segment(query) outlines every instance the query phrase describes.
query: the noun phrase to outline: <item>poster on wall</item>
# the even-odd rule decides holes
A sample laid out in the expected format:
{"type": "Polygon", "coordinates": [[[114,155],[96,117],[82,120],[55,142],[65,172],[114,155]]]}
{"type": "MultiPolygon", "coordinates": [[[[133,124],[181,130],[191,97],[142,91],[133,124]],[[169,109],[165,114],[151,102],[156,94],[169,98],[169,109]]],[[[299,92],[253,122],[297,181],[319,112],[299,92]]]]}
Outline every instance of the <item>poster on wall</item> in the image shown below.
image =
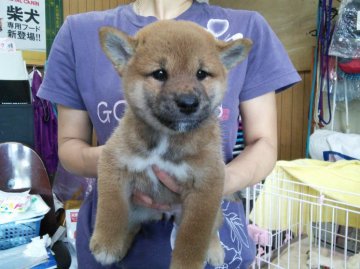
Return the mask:
{"type": "Polygon", "coordinates": [[[14,40],[17,50],[21,50],[23,53],[23,57],[27,64],[34,65],[44,65],[46,58],[46,31],[45,8],[45,0],[0,0],[0,38],[9,38],[14,40]]]}

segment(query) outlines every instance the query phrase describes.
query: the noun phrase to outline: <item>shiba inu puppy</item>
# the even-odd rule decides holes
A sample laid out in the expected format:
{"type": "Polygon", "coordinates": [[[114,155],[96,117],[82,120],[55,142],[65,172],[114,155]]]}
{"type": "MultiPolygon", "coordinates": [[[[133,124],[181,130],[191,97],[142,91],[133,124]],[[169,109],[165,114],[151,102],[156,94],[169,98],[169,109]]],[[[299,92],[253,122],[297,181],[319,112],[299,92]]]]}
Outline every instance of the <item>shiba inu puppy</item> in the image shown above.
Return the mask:
{"type": "Polygon", "coordinates": [[[134,189],[149,195],[156,203],[168,204],[181,204],[182,212],[174,217],[179,226],[170,268],[203,268],[205,259],[214,265],[221,265],[224,260],[224,253],[217,234],[217,230],[222,220],[220,206],[223,192],[224,176],[224,165],[222,153],[220,131],[217,118],[214,112],[221,103],[226,89],[227,71],[246,58],[252,42],[247,39],[226,42],[217,40],[208,32],[194,23],[181,21],[159,21],[144,27],[133,38],[113,28],[105,27],[100,30],[101,46],[121,77],[125,96],[128,106],[123,118],[106,144],[99,161],[98,170],[98,203],[95,227],[90,244],[90,248],[97,261],[103,264],[110,264],[123,258],[129,249],[134,238],[143,222],[160,219],[162,215],[160,211],[133,204],[131,198],[134,189]],[[172,192],[159,182],[152,170],[153,164],[175,177],[182,190],[180,194],[172,192]]]}

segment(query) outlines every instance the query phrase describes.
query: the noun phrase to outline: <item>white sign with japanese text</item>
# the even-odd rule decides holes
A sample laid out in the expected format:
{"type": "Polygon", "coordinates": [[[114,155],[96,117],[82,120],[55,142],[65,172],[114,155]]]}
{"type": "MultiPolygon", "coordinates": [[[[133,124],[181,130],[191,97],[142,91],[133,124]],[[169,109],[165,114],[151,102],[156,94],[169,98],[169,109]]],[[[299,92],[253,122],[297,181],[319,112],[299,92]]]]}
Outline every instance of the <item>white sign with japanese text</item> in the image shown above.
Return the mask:
{"type": "Polygon", "coordinates": [[[0,0],[0,37],[15,39],[16,49],[22,50],[42,52],[46,52],[46,31],[45,8],[45,0],[0,0]]]}

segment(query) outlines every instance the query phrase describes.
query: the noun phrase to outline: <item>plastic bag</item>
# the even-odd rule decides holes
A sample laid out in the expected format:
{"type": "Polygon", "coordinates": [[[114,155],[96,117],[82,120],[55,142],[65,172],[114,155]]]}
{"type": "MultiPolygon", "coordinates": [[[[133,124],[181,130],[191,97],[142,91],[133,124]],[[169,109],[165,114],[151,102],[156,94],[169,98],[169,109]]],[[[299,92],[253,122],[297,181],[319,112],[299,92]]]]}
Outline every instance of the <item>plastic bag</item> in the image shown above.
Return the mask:
{"type": "Polygon", "coordinates": [[[77,221],[79,209],[70,209],[66,210],[66,223],[67,239],[68,241],[75,250],[76,248],[76,231],[77,221]]]}
{"type": "MultiPolygon", "coordinates": [[[[14,193],[9,193],[0,191],[0,199],[1,203],[0,216],[0,224],[9,223],[16,221],[23,221],[30,220],[36,217],[43,216],[50,210],[49,206],[45,203],[41,196],[37,194],[35,195],[29,195],[28,192],[14,193]]],[[[1,233],[0,236],[1,239],[1,233]]]]}
{"type": "Polygon", "coordinates": [[[48,256],[46,248],[49,244],[50,240],[48,234],[42,237],[44,238],[37,237],[32,239],[30,243],[8,249],[6,250],[0,251],[0,268],[16,268],[20,269],[24,268],[31,268],[42,263],[48,259],[48,256]]]}
{"type": "Polygon", "coordinates": [[[335,26],[334,31],[329,50],[329,55],[346,58],[360,58],[360,0],[343,0],[340,6],[339,13],[339,18],[335,26]]]}
{"type": "Polygon", "coordinates": [[[323,160],[339,160],[343,159],[350,160],[360,160],[360,134],[346,134],[329,130],[323,129],[317,129],[310,137],[310,155],[312,159],[323,160]]]}
{"type": "Polygon", "coordinates": [[[96,178],[87,178],[74,175],[68,172],[59,164],[54,180],[53,187],[53,192],[60,201],[60,202],[64,203],[69,200],[84,200],[87,195],[91,192],[95,185],[96,178]]]}
{"type": "Polygon", "coordinates": [[[353,75],[352,78],[340,70],[339,69],[338,74],[337,81],[333,81],[333,83],[336,83],[337,90],[336,91],[336,101],[339,102],[344,102],[346,97],[348,102],[350,102],[353,100],[360,100],[360,75],[353,75]]]}

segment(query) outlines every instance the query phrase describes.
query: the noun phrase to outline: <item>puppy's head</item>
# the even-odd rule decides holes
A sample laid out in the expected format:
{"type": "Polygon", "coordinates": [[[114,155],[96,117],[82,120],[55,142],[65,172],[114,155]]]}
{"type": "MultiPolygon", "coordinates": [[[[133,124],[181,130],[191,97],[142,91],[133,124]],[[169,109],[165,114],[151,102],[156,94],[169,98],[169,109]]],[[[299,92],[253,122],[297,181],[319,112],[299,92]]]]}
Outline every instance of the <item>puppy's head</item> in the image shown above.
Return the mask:
{"type": "Polygon", "coordinates": [[[251,46],[251,40],[243,39],[227,42],[217,40],[204,29],[194,23],[182,21],[159,21],[141,29],[133,38],[111,27],[103,27],[100,31],[100,38],[102,47],[122,78],[126,100],[131,110],[153,128],[168,132],[185,132],[196,128],[209,117],[221,102],[226,89],[226,74],[228,70],[246,58],[248,52],[251,46]]]}

